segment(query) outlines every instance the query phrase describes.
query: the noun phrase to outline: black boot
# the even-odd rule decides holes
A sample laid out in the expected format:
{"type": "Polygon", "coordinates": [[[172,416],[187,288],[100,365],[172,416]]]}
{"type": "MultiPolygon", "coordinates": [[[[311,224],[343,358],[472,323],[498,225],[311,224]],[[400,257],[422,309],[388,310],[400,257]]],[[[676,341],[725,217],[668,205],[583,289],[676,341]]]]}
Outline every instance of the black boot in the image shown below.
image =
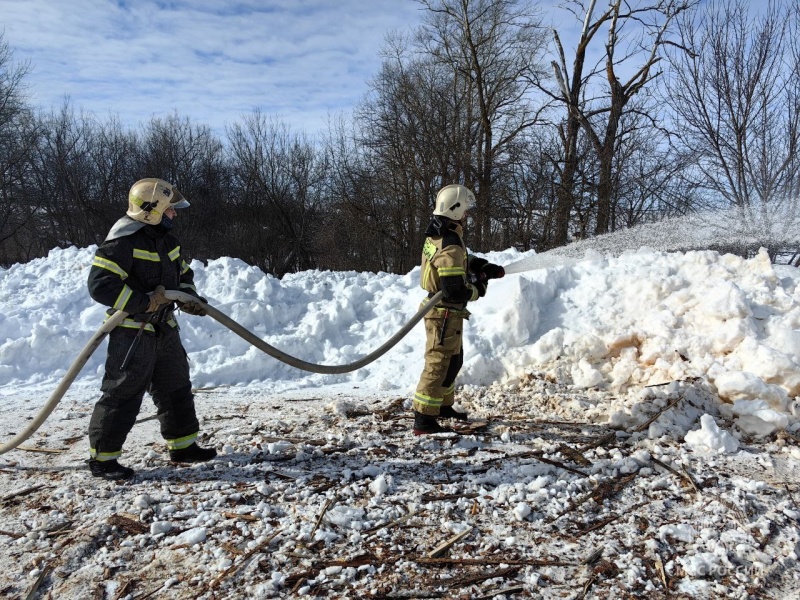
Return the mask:
{"type": "Polygon", "coordinates": [[[185,448],[173,450],[169,450],[170,460],[174,462],[192,463],[199,462],[204,462],[212,459],[218,455],[214,448],[203,448],[194,443],[191,444],[191,445],[185,448]]]}
{"type": "Polygon", "coordinates": [[[109,480],[123,480],[132,478],[134,474],[134,469],[120,465],[116,459],[104,461],[100,461],[93,458],[88,461],[90,470],[93,476],[103,478],[109,480]]]}
{"type": "Polygon", "coordinates": [[[446,418],[455,419],[461,421],[468,421],[468,414],[464,412],[460,412],[455,410],[452,405],[448,406],[443,406],[441,407],[439,416],[442,418],[446,418]]]}
{"type": "Polygon", "coordinates": [[[453,429],[441,426],[438,422],[436,416],[425,415],[421,413],[414,411],[414,420],[413,433],[416,435],[422,435],[438,433],[448,433],[453,432],[453,429]]]}

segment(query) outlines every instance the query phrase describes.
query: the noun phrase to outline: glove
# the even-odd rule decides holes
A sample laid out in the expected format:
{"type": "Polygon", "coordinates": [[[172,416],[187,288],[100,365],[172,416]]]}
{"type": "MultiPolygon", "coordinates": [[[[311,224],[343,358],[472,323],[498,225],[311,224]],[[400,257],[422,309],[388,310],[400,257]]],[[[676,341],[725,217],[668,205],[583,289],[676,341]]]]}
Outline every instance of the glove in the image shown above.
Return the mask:
{"type": "Polygon", "coordinates": [[[505,273],[503,266],[493,264],[491,263],[487,263],[480,268],[481,275],[485,275],[486,279],[498,279],[504,277],[505,273]]]}
{"type": "Polygon", "coordinates": [[[469,256],[468,261],[468,268],[469,272],[476,275],[481,272],[484,266],[488,264],[488,260],[474,256],[469,256]]]}
{"type": "Polygon", "coordinates": [[[165,297],[165,287],[159,284],[153,291],[148,293],[149,303],[145,312],[151,313],[157,311],[162,307],[173,302],[165,297]]]}
{"type": "MultiPolygon", "coordinates": [[[[208,313],[205,307],[198,302],[190,301],[180,302],[178,304],[182,312],[192,315],[201,316],[206,316],[208,313]]],[[[200,302],[207,303],[206,299],[189,290],[186,290],[187,293],[197,297],[200,302]]]]}
{"type": "Polygon", "coordinates": [[[179,303],[179,306],[182,312],[192,315],[201,316],[206,316],[208,313],[206,309],[202,305],[197,302],[185,302],[183,303],[179,303]]]}

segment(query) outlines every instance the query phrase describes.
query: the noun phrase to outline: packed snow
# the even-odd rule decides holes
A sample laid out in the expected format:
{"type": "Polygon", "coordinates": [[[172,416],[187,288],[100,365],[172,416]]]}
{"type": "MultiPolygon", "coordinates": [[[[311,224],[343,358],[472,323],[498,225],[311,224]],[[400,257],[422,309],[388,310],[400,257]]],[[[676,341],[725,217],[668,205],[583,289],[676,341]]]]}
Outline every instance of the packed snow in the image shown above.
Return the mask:
{"type": "MultiPolygon", "coordinates": [[[[419,324],[381,359],[343,376],[301,372],[261,352],[209,317],[179,316],[202,424],[201,443],[217,447],[219,458],[193,467],[171,465],[147,399],[120,461],[138,471],[132,482],[106,482],[89,476],[85,432],[103,372],[105,343],[96,351],[51,416],[23,446],[0,456],[1,545],[6,558],[0,567],[0,594],[17,597],[94,598],[585,598],[644,597],[667,591],[672,597],[790,598],[800,594],[800,511],[796,503],[800,464],[800,269],[772,264],[765,251],[750,259],[708,250],[675,252],[633,247],[617,253],[584,247],[582,254],[491,252],[485,258],[508,267],[508,276],[490,283],[486,297],[471,305],[457,399],[475,423],[457,434],[413,437],[410,403],[423,362],[424,330],[419,324]]],[[[210,303],[272,346],[308,362],[335,365],[356,361],[392,336],[420,307],[419,268],[405,274],[309,271],[276,279],[233,257],[192,263],[197,287],[210,303]]],[[[67,248],[0,272],[0,441],[8,441],[36,415],[103,319],[105,308],[90,300],[85,283],[95,248],[67,248]]]]}

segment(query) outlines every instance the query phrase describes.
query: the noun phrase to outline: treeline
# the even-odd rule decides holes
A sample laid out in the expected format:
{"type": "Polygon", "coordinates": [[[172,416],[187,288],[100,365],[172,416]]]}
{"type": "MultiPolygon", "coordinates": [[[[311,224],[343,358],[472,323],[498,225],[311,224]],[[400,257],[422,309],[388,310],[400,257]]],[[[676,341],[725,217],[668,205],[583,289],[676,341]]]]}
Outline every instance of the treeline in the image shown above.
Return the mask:
{"type": "Polygon", "coordinates": [[[97,245],[126,208],[128,188],[138,178],[156,176],[174,183],[193,204],[179,219],[181,240],[193,258],[237,257],[275,275],[310,269],[407,272],[416,265],[437,189],[455,181],[473,188],[478,200],[466,237],[471,249],[480,252],[514,247],[541,251],[583,238],[712,207],[738,208],[742,216],[730,242],[783,245],[792,238],[800,189],[800,0],[771,2],[754,17],[746,1],[661,0],[563,3],[575,24],[576,40],[562,41],[562,34],[547,29],[536,5],[516,0],[419,0],[425,16],[418,30],[386,38],[383,64],[358,107],[312,138],[257,110],[218,136],[207,126],[180,114],[163,115],[130,131],[114,118],[102,120],[66,105],[44,114],[30,108],[25,81],[32,65],[15,62],[11,49],[0,36],[0,264],[5,266],[43,256],[54,247],[97,245]]]}

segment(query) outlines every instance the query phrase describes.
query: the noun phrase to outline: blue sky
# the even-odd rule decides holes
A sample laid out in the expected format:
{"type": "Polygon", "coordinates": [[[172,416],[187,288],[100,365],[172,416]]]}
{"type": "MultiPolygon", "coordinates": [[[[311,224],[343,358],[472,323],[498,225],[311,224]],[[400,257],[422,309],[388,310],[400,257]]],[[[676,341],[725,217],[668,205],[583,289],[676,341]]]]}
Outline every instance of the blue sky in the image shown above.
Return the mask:
{"type": "Polygon", "coordinates": [[[385,35],[392,30],[411,31],[420,21],[419,5],[412,0],[160,0],[2,0],[0,28],[16,62],[29,61],[34,71],[25,79],[34,105],[47,109],[60,107],[67,95],[76,109],[84,109],[102,119],[116,114],[126,126],[134,127],[154,116],[164,116],[175,112],[220,131],[257,107],[283,120],[294,129],[314,133],[325,125],[328,116],[349,111],[367,90],[367,81],[378,72],[385,35]]]}
{"type": "MultiPolygon", "coordinates": [[[[368,90],[368,81],[378,73],[386,34],[392,31],[411,33],[420,23],[424,13],[415,0],[1,0],[0,29],[17,62],[29,61],[33,70],[25,80],[33,104],[46,110],[59,108],[67,96],[75,109],[83,109],[102,119],[118,115],[123,125],[134,128],[154,116],[163,117],[176,112],[223,134],[225,126],[238,122],[255,109],[279,118],[294,130],[314,134],[325,127],[328,117],[349,112],[368,90]]],[[[568,11],[556,9],[558,0],[541,1],[544,21],[558,29],[569,59],[581,23],[568,11]]],[[[599,57],[604,39],[602,33],[589,53],[599,57]]]]}

